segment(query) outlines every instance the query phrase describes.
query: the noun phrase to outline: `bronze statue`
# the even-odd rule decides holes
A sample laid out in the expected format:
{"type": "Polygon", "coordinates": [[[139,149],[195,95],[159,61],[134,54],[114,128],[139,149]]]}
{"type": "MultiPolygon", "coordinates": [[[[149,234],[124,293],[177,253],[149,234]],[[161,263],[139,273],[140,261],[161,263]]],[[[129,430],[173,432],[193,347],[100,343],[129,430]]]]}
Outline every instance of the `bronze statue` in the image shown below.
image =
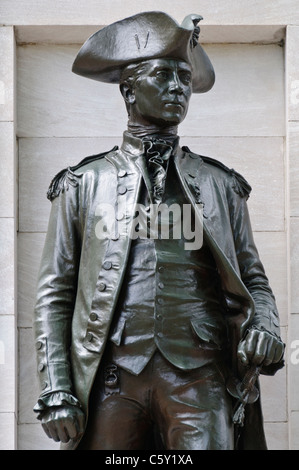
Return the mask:
{"type": "Polygon", "coordinates": [[[48,193],[52,208],[39,277],[35,316],[35,328],[38,368],[42,391],[35,408],[45,432],[65,449],[134,450],[144,449],[191,450],[218,449],[266,449],[260,404],[258,378],[259,373],[272,375],[283,366],[284,345],[280,338],[279,319],[274,297],[254,244],[246,202],[252,189],[243,177],[214,159],[196,154],[187,147],[180,147],[177,128],[186,116],[191,94],[207,92],[213,86],[215,77],[212,64],[199,43],[199,15],[188,15],[181,25],[163,12],[145,12],[115,23],[102,29],[89,38],[79,52],[73,66],[74,73],[96,80],[119,84],[129,117],[121,148],[85,158],[77,165],[61,171],[52,181],[48,193]],[[155,231],[150,230],[154,219],[155,231]]]}

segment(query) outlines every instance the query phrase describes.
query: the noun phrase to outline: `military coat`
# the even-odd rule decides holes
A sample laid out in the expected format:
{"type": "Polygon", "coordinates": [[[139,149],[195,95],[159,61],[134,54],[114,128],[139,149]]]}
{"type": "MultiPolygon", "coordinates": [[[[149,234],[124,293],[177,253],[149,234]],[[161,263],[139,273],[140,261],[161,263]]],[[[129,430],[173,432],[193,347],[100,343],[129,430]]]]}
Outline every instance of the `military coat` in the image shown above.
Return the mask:
{"type": "MultiPolygon", "coordinates": [[[[34,325],[41,392],[37,407],[41,408],[67,401],[76,405],[78,400],[88,420],[88,403],[90,391],[103,354],[124,276],[131,244],[130,232],[142,181],[143,150],[141,141],[125,132],[123,145],[106,153],[86,158],[79,165],[61,171],[53,180],[47,193],[52,205],[47,235],[39,274],[34,325]],[[112,227],[114,214],[116,219],[125,221],[126,233],[106,237],[100,236],[99,228],[112,227]],[[111,207],[115,209],[111,216],[111,207]]],[[[231,358],[230,367],[234,374],[242,375],[243,371],[236,358],[236,346],[249,328],[265,329],[276,336],[280,335],[278,314],[275,300],[254,242],[248,213],[247,200],[251,188],[242,176],[215,160],[194,153],[187,148],[178,146],[173,156],[181,190],[196,212],[203,208],[202,228],[207,242],[214,256],[221,279],[223,296],[231,337],[231,358]]],[[[256,429],[250,435],[247,447],[264,446],[262,427],[259,434],[256,429]],[[259,444],[253,443],[252,436],[258,436],[259,444]]],[[[264,368],[262,372],[272,374],[281,364],[270,366],[264,368]]],[[[76,449],[77,442],[71,441],[61,447],[67,449],[76,449]]]]}

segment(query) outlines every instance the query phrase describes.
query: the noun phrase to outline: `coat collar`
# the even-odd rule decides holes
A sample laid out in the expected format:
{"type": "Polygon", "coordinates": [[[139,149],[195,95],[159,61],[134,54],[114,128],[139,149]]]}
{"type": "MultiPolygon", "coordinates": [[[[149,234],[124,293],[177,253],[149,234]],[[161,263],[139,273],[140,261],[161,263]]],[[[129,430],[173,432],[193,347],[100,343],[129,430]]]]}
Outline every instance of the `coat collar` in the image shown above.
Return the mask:
{"type": "MultiPolygon", "coordinates": [[[[141,139],[141,138],[135,136],[126,130],[123,135],[123,141],[121,147],[121,151],[122,151],[134,158],[140,156],[144,153],[144,141],[146,138],[141,139]]],[[[179,150],[179,139],[178,135],[172,143],[165,137],[162,135],[156,137],[166,141],[170,143],[173,147],[173,154],[176,155],[179,150]]],[[[149,136],[150,138],[154,136],[149,136]]]]}

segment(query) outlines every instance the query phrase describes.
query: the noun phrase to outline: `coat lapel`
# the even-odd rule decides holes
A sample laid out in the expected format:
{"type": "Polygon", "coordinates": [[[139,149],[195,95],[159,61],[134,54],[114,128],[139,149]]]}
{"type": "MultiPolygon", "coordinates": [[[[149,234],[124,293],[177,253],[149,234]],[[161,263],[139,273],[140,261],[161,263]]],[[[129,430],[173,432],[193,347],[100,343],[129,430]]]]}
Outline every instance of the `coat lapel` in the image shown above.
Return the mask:
{"type": "Polygon", "coordinates": [[[221,211],[221,207],[213,207],[218,204],[218,199],[213,197],[216,191],[210,180],[205,176],[205,165],[202,159],[198,156],[192,156],[188,153],[181,150],[177,155],[175,159],[175,164],[178,176],[187,199],[192,205],[198,217],[202,219],[203,237],[213,253],[221,278],[223,291],[229,306],[237,302],[241,307],[235,316],[236,311],[232,309],[231,312],[240,329],[239,334],[241,336],[254,314],[254,302],[250,294],[242,281],[238,272],[239,270],[237,265],[233,264],[225,252],[222,241],[217,235],[219,232],[214,228],[215,222],[214,213],[218,213],[218,224],[222,223],[221,219],[226,218],[227,214],[221,211]],[[201,214],[200,207],[203,207],[201,214]]]}

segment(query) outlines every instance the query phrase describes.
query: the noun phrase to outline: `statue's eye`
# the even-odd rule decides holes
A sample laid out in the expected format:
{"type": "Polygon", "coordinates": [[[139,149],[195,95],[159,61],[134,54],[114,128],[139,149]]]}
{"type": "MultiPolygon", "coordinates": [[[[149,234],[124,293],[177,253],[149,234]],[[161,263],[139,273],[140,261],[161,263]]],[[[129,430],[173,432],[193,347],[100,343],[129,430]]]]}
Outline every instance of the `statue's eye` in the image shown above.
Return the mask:
{"type": "Polygon", "coordinates": [[[166,70],[158,70],[156,73],[156,77],[162,80],[167,80],[167,79],[169,76],[169,72],[166,70]]]}
{"type": "Polygon", "coordinates": [[[180,78],[181,82],[185,84],[189,84],[190,83],[192,78],[190,73],[188,72],[184,72],[180,73],[180,78]]]}

